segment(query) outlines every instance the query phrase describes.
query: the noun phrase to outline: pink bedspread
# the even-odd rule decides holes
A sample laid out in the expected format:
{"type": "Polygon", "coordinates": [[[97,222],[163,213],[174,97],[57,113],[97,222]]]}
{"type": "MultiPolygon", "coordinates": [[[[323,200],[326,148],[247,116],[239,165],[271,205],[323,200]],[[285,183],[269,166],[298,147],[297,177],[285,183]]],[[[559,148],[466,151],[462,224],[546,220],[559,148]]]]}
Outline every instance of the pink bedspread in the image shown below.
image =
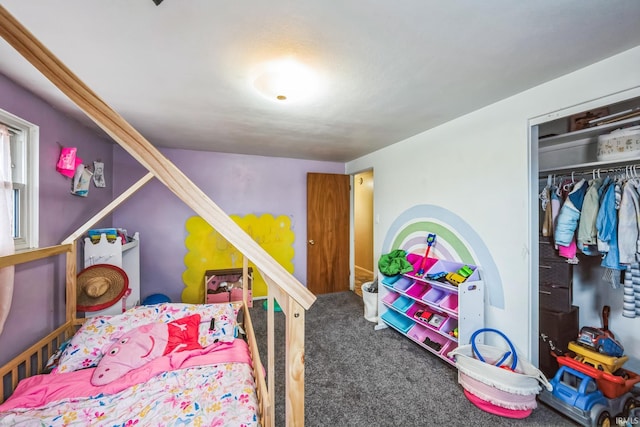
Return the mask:
{"type": "Polygon", "coordinates": [[[203,365],[238,362],[251,364],[247,343],[240,339],[236,339],[230,343],[220,342],[209,346],[203,349],[173,353],[156,359],[124,375],[121,379],[102,386],[92,386],[90,380],[95,368],[90,368],[67,373],[39,375],[22,380],[10,398],[0,406],[0,412],[18,408],[36,408],[57,400],[68,398],[80,398],[117,393],[133,385],[143,383],[160,373],[173,370],[203,365]]]}

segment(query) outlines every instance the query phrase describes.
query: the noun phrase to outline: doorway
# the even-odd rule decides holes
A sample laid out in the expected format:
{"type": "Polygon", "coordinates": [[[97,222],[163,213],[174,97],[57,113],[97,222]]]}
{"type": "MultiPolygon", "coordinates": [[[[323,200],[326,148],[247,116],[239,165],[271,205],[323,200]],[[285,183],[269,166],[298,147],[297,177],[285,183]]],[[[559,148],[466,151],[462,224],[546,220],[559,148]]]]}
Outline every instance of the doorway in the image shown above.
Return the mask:
{"type": "Polygon", "coordinates": [[[354,175],[353,186],[353,242],[354,262],[353,266],[354,278],[354,292],[358,295],[362,296],[362,292],[361,288],[363,283],[372,281],[375,275],[374,269],[373,248],[373,227],[374,223],[373,206],[373,191],[374,177],[373,170],[369,170],[354,175]]]}

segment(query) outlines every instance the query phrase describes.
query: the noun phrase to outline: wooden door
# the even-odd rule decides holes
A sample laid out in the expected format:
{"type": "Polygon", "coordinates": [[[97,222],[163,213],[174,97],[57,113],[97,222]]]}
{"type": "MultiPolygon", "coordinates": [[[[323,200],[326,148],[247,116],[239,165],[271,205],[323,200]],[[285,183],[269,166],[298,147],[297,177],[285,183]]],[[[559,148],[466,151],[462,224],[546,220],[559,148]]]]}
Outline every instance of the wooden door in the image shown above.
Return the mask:
{"type": "Polygon", "coordinates": [[[307,174],[307,287],[313,294],[318,294],[345,291],[349,290],[349,180],[349,175],[311,173],[307,174]]]}

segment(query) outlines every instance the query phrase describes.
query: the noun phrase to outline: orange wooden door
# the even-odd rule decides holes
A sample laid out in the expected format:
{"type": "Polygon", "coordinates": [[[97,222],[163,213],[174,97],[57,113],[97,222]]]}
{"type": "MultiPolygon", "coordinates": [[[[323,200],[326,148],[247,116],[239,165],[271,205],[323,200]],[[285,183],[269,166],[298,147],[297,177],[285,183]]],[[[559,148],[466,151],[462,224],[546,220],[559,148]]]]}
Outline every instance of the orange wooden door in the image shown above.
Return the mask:
{"type": "Polygon", "coordinates": [[[345,291],[349,290],[349,192],[349,175],[308,173],[307,178],[307,287],[313,294],[318,294],[345,291]]]}

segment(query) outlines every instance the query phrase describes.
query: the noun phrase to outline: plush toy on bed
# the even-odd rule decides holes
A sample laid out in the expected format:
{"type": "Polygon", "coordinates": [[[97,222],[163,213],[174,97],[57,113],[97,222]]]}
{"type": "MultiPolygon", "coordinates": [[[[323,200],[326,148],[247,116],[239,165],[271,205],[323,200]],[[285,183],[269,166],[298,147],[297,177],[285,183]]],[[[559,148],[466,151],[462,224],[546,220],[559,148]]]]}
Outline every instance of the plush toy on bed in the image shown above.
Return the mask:
{"type": "Polygon", "coordinates": [[[91,382],[94,386],[105,385],[121,377],[131,370],[138,368],[150,361],[170,353],[203,348],[198,342],[198,337],[200,318],[199,313],[167,323],[151,323],[140,326],[126,333],[111,345],[99,362],[92,375],[91,382]]]}

